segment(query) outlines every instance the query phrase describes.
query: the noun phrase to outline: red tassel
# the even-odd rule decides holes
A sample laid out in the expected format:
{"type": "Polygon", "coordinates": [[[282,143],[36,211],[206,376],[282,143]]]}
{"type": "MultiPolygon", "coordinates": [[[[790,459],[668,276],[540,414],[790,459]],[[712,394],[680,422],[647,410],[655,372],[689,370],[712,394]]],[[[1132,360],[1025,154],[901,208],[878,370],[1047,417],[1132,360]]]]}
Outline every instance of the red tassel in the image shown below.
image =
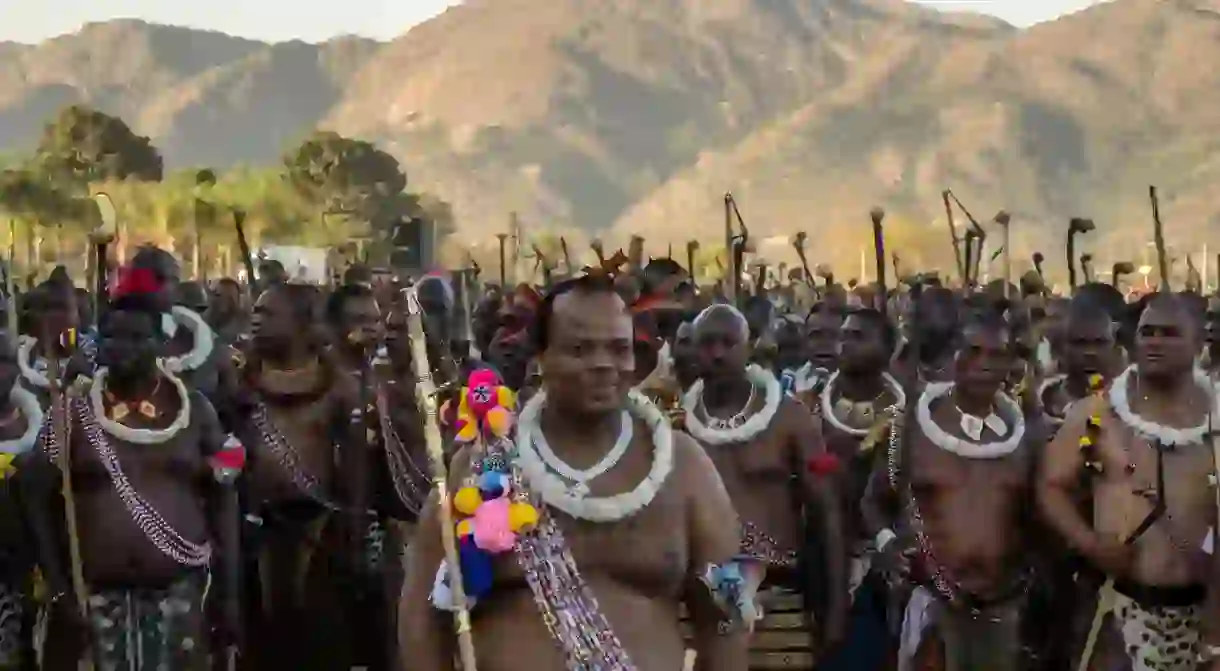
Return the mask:
{"type": "Polygon", "coordinates": [[[810,473],[817,475],[830,475],[836,473],[840,467],[840,460],[833,454],[828,452],[824,452],[809,459],[807,464],[807,468],[810,473]]]}

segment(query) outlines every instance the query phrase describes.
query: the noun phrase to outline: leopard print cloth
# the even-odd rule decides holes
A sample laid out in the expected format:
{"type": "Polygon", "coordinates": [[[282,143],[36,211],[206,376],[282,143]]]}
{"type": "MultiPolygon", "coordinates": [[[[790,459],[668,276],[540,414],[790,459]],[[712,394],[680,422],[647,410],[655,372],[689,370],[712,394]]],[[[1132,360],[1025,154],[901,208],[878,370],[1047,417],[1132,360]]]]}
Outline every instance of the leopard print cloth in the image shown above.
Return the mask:
{"type": "Polygon", "coordinates": [[[1197,649],[1200,639],[1199,630],[1201,610],[1200,606],[1178,607],[1143,607],[1127,597],[1118,594],[1113,612],[1119,623],[1125,651],[1131,662],[1133,671],[1195,671],[1198,664],[1197,649]]]}
{"type": "Polygon", "coordinates": [[[24,613],[22,595],[19,586],[6,583],[0,583],[0,669],[19,668],[22,660],[23,642],[23,629],[22,622],[24,613]]]}

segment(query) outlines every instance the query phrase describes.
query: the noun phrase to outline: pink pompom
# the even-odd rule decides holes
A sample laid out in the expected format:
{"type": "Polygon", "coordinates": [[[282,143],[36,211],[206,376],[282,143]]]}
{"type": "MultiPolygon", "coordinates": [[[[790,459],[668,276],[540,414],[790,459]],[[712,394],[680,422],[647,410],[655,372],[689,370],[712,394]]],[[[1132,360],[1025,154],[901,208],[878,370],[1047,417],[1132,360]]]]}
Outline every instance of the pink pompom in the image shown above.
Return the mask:
{"type": "Polygon", "coordinates": [[[510,500],[506,497],[501,497],[496,499],[485,501],[480,505],[473,517],[473,538],[477,547],[483,550],[494,554],[506,552],[512,549],[516,542],[516,536],[511,529],[509,520],[510,500]]]}
{"type": "Polygon", "coordinates": [[[489,411],[499,405],[497,389],[500,385],[500,381],[495,372],[487,369],[479,369],[474,371],[469,375],[466,387],[467,403],[469,410],[477,417],[482,418],[489,411]]]}

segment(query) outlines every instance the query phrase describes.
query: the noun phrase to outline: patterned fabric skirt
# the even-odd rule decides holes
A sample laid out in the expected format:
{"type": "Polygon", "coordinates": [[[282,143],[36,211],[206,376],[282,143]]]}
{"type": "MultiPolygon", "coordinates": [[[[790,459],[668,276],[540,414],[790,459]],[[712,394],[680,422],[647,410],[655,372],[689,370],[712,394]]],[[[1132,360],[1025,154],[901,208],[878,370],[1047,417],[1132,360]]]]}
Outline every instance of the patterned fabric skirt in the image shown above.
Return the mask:
{"type": "Polygon", "coordinates": [[[0,582],[0,670],[17,669],[21,668],[23,660],[28,649],[25,638],[27,631],[24,620],[26,611],[23,592],[20,585],[0,582]]]}
{"type": "Polygon", "coordinates": [[[97,671],[203,671],[209,668],[204,607],[207,585],[207,576],[191,575],[163,589],[141,588],[99,591],[88,596],[89,623],[94,636],[93,653],[97,671]]]}

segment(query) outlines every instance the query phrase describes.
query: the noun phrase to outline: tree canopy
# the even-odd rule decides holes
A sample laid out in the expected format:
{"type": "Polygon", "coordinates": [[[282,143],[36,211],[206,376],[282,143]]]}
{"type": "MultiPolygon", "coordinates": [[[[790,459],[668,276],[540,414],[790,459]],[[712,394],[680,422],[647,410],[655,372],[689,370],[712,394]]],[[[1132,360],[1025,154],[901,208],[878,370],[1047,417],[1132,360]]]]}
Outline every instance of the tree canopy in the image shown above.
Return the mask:
{"type": "Polygon", "coordinates": [[[7,153],[0,156],[0,222],[7,218],[13,226],[0,226],[0,240],[16,246],[15,263],[26,272],[47,272],[47,264],[60,262],[75,270],[83,269],[87,245],[85,233],[96,225],[96,209],[90,196],[103,191],[111,197],[120,218],[120,248],[151,242],[180,254],[191,254],[198,245],[202,275],[232,274],[240,265],[233,213],[245,213],[244,229],[252,247],[273,244],[330,247],[383,262],[389,260],[393,234],[405,221],[424,225],[441,237],[455,230],[454,214],[449,204],[433,195],[407,191],[407,178],[397,159],[369,142],[320,131],[286,150],[278,167],[235,166],[224,169],[202,166],[166,170],[162,156],[149,138],[138,135],[122,119],[82,105],[65,107],[47,123],[36,149],[28,154],[7,153]]]}

